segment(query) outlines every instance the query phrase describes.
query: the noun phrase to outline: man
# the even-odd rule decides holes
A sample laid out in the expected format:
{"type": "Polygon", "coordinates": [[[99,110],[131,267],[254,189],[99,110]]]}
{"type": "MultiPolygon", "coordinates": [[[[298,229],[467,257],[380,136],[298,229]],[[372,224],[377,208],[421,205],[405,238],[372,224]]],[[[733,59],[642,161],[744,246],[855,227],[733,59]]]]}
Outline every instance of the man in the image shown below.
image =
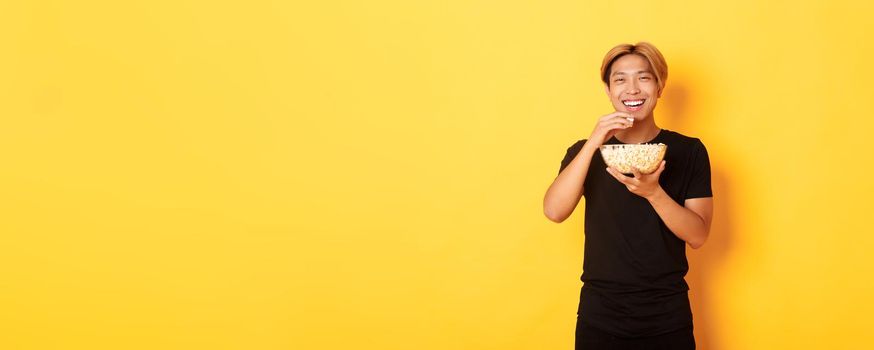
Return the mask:
{"type": "Polygon", "coordinates": [[[668,66],[657,48],[646,42],[622,44],[611,49],[604,58],[601,70],[602,82],[615,111],[600,118],[588,138],[578,141],[568,148],[557,176],[547,191],[544,200],[544,213],[552,221],[562,223],[575,209],[581,198],[585,196],[585,242],[582,281],[576,331],[576,349],[695,349],[695,344],[688,288],[683,276],[689,271],[684,248],[686,244],[695,249],[703,245],[709,233],[712,214],[712,199],[709,158],[701,140],[657,127],[653,111],[664,89],[668,66]],[[657,170],[649,175],[635,170],[631,177],[607,167],[598,150],[602,144],[630,144],[635,143],[663,143],[667,145],[665,157],[657,170]]]}

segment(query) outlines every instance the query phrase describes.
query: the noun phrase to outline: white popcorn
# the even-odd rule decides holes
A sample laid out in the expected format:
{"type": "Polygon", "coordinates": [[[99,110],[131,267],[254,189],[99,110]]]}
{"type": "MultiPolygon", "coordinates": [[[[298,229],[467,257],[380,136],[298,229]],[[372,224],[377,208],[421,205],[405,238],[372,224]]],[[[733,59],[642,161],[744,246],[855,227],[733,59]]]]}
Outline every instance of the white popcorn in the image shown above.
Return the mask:
{"type": "Polygon", "coordinates": [[[656,144],[619,144],[601,145],[600,152],[606,164],[626,174],[632,174],[632,167],[638,168],[641,174],[648,174],[657,170],[666,152],[667,145],[661,143],[656,144]]]}

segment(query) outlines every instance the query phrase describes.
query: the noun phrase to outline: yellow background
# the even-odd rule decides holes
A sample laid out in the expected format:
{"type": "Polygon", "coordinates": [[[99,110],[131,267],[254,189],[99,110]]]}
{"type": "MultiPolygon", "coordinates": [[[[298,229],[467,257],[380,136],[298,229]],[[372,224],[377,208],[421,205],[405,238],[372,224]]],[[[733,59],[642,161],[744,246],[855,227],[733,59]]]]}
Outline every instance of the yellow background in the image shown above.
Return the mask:
{"type": "Polygon", "coordinates": [[[716,215],[710,240],[701,250],[689,251],[696,332],[700,349],[859,349],[874,342],[872,199],[871,104],[874,91],[872,4],[863,1],[767,2],[744,0],[714,4],[672,1],[297,1],[4,1],[0,7],[0,325],[1,349],[571,349],[583,245],[581,211],[559,226],[542,215],[542,199],[569,144],[588,136],[597,117],[612,111],[597,75],[603,54],[616,43],[648,40],[662,49],[671,68],[666,91],[655,113],[660,126],[702,138],[711,154],[716,215]]]}

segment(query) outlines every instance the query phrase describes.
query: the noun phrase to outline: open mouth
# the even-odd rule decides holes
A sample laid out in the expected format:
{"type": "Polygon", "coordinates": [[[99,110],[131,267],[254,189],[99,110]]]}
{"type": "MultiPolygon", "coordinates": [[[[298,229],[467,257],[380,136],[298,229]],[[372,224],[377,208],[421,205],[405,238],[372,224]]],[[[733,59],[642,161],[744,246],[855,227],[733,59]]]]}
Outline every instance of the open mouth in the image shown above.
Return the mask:
{"type": "Polygon", "coordinates": [[[630,111],[636,111],[641,109],[645,101],[645,99],[636,99],[634,100],[623,100],[622,102],[625,107],[630,111]]]}

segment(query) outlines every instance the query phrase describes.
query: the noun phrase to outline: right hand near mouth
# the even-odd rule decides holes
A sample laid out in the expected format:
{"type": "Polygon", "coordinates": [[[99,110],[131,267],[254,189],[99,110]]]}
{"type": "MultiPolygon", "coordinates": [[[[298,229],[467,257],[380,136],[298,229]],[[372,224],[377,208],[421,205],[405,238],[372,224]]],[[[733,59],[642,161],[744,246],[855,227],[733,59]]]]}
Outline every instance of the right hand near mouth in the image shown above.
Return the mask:
{"type": "Polygon", "coordinates": [[[570,216],[580,201],[585,191],[584,186],[587,174],[594,155],[600,146],[616,133],[632,126],[633,122],[626,118],[634,118],[629,113],[617,111],[600,117],[590,136],[571,162],[561,171],[547,190],[544,200],[544,213],[552,222],[562,222],[570,216]]]}
{"type": "Polygon", "coordinates": [[[598,148],[605,142],[611,138],[616,132],[629,128],[633,126],[633,116],[629,113],[617,111],[601,117],[598,121],[586,143],[586,146],[598,148]]]}

